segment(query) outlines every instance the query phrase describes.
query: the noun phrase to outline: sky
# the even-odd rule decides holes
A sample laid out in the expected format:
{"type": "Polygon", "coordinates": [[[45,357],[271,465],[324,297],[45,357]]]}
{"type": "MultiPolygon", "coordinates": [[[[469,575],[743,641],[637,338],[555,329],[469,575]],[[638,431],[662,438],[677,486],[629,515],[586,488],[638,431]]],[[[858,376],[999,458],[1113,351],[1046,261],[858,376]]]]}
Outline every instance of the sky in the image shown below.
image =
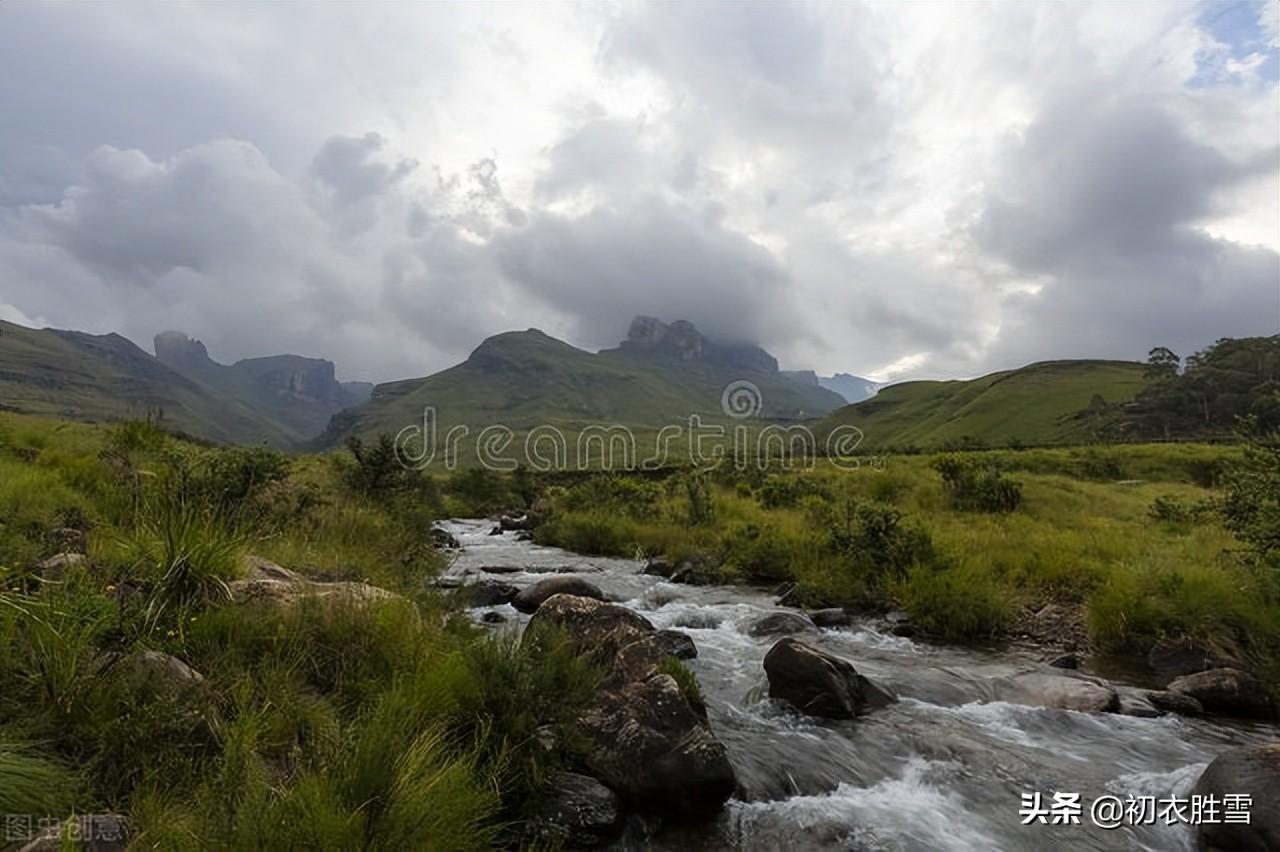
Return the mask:
{"type": "Polygon", "coordinates": [[[1187,355],[1222,337],[1280,333],[1280,1],[1251,3],[1021,3],[125,4],[0,2],[0,317],[27,325],[122,333],[149,350],[153,334],[174,328],[201,338],[218,361],[288,352],[335,360],[340,378],[381,381],[429,374],[461,361],[486,335],[533,326],[589,350],[616,345],[636,313],[692,321],[713,339],[764,344],[787,369],[849,372],[883,380],[971,376],[1055,357],[1141,358],[1156,345],[1187,355]]]}

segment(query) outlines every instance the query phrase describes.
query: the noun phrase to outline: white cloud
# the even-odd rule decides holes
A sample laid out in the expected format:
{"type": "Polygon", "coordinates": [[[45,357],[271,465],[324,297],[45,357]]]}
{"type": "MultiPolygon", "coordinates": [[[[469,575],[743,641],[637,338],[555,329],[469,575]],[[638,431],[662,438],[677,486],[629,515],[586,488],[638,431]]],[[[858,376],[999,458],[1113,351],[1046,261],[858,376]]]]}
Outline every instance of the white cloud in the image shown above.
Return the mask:
{"type": "MultiPolygon", "coordinates": [[[[223,360],[287,350],[337,359],[342,374],[382,379],[433,372],[461,358],[487,333],[536,325],[581,345],[611,344],[635,311],[690,319],[722,336],[757,337],[790,368],[956,376],[1069,354],[1135,358],[1157,342],[1189,351],[1224,334],[1273,333],[1280,325],[1279,93],[1266,64],[1207,31],[1197,4],[704,4],[357,7],[140,6],[129,10],[0,4],[0,197],[0,304],[6,315],[97,331],[119,330],[142,342],[168,326],[200,335],[223,360]]],[[[1276,3],[1259,4],[1258,41],[1276,47],[1276,3]]]]}

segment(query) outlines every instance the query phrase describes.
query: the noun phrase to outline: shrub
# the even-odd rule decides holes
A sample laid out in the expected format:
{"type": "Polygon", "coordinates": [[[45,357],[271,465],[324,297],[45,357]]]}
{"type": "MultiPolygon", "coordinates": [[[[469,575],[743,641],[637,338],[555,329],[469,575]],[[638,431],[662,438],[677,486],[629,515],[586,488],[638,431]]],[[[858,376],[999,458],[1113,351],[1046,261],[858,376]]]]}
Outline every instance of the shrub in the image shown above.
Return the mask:
{"type": "Polygon", "coordinates": [[[843,516],[831,525],[830,534],[833,547],[845,557],[852,572],[875,585],[888,578],[903,578],[912,566],[931,562],[935,556],[932,541],[927,531],[918,525],[904,521],[902,513],[894,507],[878,503],[850,503],[846,504],[843,516]]]}
{"type": "Polygon", "coordinates": [[[1078,457],[1078,464],[1081,477],[1092,480],[1107,481],[1119,480],[1125,478],[1125,472],[1115,454],[1091,447],[1084,450],[1078,457]]]}
{"type": "Polygon", "coordinates": [[[686,522],[691,526],[709,525],[715,518],[715,502],[709,478],[705,473],[695,471],[686,474],[680,478],[680,486],[685,500],[686,522]]]}
{"type": "Polygon", "coordinates": [[[1280,567],[1280,431],[1261,434],[1251,422],[1246,422],[1242,430],[1246,438],[1243,459],[1228,468],[1223,478],[1224,492],[1222,511],[1227,527],[1260,557],[1280,567]]]}
{"type": "Polygon", "coordinates": [[[936,460],[932,465],[943,479],[943,486],[955,508],[963,510],[1002,513],[1013,512],[1020,505],[1022,497],[1020,484],[990,466],[981,466],[971,460],[954,455],[947,455],[936,460]]]}
{"type": "Polygon", "coordinates": [[[914,620],[927,632],[951,639],[971,639],[992,637],[998,634],[1009,621],[1013,605],[1006,591],[987,573],[970,569],[954,569],[936,570],[921,565],[911,571],[906,581],[899,588],[899,592],[914,620]]]}

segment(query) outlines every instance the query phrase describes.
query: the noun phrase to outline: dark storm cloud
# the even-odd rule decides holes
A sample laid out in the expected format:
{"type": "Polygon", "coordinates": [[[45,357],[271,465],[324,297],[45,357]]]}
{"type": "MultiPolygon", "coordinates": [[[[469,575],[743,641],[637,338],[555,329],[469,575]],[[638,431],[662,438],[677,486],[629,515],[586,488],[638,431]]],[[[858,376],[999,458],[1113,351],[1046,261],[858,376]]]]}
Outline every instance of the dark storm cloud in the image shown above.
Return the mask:
{"type": "Polygon", "coordinates": [[[1278,149],[1270,148],[1239,162],[1190,137],[1168,113],[1137,100],[1071,95],[1041,116],[1014,146],[973,230],[978,247],[1009,265],[1012,275],[1043,286],[1038,293],[1017,296],[1012,301],[993,359],[1029,359],[1046,352],[1076,355],[1099,353],[1135,358],[1154,345],[1168,345],[1186,355],[1219,337],[1280,332],[1280,255],[1269,249],[1211,237],[1198,223],[1219,211],[1221,194],[1236,184],[1276,170],[1278,149]]]}

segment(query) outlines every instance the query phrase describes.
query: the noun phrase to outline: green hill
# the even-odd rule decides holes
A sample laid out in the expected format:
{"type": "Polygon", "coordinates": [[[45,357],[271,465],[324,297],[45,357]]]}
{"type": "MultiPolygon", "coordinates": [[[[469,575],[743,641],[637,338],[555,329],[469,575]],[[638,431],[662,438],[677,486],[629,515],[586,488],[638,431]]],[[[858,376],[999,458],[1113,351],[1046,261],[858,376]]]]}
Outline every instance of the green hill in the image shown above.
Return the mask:
{"type": "Polygon", "coordinates": [[[1099,423],[1086,410],[1097,407],[1095,396],[1110,404],[1130,401],[1144,385],[1144,365],[1135,362],[1090,360],[1045,361],[965,381],[923,381],[907,382],[882,388],[874,398],[842,408],[823,421],[819,431],[824,434],[837,425],[853,425],[864,431],[863,447],[936,447],[965,444],[995,446],[1014,444],[1045,445],[1094,440],[1099,423]]]}
{"type": "Polygon", "coordinates": [[[754,347],[717,347],[702,340],[691,349],[631,345],[595,353],[580,350],[534,329],[500,334],[485,340],[465,362],[428,377],[378,385],[368,403],[335,416],[324,443],[332,445],[351,433],[367,437],[422,423],[424,408],[434,408],[441,433],[454,425],[468,425],[472,436],[489,425],[503,425],[520,434],[540,425],[554,426],[571,436],[589,425],[623,425],[649,434],[668,424],[685,425],[694,413],[707,422],[727,422],[721,403],[725,387],[735,381],[749,381],[759,390],[760,416],[767,420],[795,420],[830,413],[844,401],[835,393],[794,380],[778,370],[773,359],[754,347]]]}
{"type": "Polygon", "coordinates": [[[266,443],[280,448],[293,444],[288,434],[268,418],[208,386],[172,370],[118,334],[96,335],[51,329],[35,330],[0,320],[0,408],[85,421],[107,422],[151,416],[170,429],[220,443],[266,443]]]}

